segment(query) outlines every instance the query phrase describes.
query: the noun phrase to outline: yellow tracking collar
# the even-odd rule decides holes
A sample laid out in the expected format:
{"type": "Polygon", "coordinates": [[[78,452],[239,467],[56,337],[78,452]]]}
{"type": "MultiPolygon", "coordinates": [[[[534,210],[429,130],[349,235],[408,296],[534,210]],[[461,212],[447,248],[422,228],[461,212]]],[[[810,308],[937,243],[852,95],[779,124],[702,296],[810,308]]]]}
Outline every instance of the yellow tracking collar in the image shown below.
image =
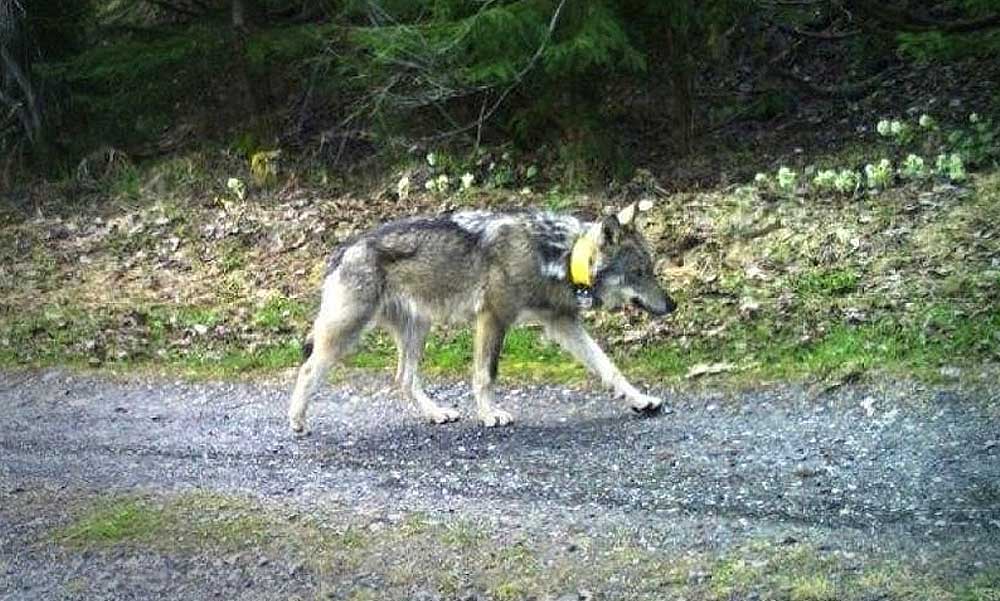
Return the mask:
{"type": "Polygon", "coordinates": [[[591,270],[596,256],[597,246],[591,237],[585,234],[577,239],[572,249],[570,259],[570,279],[573,284],[586,287],[592,286],[591,270]]]}

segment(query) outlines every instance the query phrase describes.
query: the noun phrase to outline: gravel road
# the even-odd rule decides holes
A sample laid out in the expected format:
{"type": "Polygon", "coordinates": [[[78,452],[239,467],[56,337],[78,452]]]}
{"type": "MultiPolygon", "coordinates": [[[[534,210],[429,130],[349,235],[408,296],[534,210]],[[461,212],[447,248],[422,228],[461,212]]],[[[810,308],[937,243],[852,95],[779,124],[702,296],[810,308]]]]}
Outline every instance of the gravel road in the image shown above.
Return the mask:
{"type": "Polygon", "coordinates": [[[109,598],[205,598],[209,589],[228,598],[312,598],[317,584],[273,563],[250,558],[239,574],[253,574],[253,586],[232,580],[233,567],[165,553],[90,552],[63,548],[45,535],[71,518],[65,499],[73,495],[174,494],[198,489],[253,497],[269,507],[348,508],[360,519],[414,512],[465,519],[514,532],[528,540],[627,531],[662,553],[721,552],[753,540],[794,540],[853,553],[891,557],[955,577],[1000,567],[1000,393],[887,381],[846,386],[820,394],[804,386],[783,385],[744,391],[663,392],[675,413],[651,418],[635,417],[601,391],[550,386],[506,386],[498,403],[516,416],[514,427],[484,430],[475,423],[467,385],[447,383],[429,387],[433,397],[464,412],[462,422],[437,427],[422,423],[377,376],[324,389],[310,408],[311,435],[299,438],[287,431],[285,416],[288,383],[194,383],[159,380],[124,382],[60,371],[0,373],[0,599],[109,598]],[[73,583],[88,577],[87,593],[74,592],[73,583]]]}

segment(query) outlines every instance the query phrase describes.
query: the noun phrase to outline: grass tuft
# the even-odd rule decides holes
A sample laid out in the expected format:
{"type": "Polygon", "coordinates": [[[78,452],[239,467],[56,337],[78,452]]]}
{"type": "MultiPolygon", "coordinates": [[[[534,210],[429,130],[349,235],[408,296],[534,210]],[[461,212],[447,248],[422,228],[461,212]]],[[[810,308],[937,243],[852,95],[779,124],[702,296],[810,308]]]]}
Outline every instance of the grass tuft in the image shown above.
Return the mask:
{"type": "Polygon", "coordinates": [[[238,548],[263,542],[269,535],[272,524],[253,510],[249,502],[212,493],[195,492],[157,500],[134,498],[114,498],[107,502],[97,504],[77,517],[75,521],[56,532],[54,538],[69,547],[96,547],[126,544],[144,546],[163,550],[213,548],[238,548]]]}

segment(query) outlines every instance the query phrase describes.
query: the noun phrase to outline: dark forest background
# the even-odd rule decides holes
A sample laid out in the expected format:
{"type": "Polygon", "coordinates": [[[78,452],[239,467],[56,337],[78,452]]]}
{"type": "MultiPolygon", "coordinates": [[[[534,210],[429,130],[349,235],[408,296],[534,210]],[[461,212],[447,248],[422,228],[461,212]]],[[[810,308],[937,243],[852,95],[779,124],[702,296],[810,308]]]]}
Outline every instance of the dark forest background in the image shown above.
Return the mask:
{"type": "Polygon", "coordinates": [[[419,149],[446,146],[468,151],[484,145],[507,144],[557,165],[565,177],[603,180],[628,176],[636,167],[701,150],[713,133],[758,125],[790,115],[807,102],[849,103],[882,90],[883,95],[911,92],[896,80],[903,70],[956,67],[968,73],[960,85],[973,85],[977,70],[995,70],[1000,48],[1000,1],[958,0],[937,3],[863,0],[725,0],[707,3],[684,0],[90,0],[4,0],[0,6],[0,168],[8,185],[18,176],[66,173],[92,152],[114,149],[136,161],[194,145],[218,144],[248,155],[270,147],[346,169],[419,149]]]}

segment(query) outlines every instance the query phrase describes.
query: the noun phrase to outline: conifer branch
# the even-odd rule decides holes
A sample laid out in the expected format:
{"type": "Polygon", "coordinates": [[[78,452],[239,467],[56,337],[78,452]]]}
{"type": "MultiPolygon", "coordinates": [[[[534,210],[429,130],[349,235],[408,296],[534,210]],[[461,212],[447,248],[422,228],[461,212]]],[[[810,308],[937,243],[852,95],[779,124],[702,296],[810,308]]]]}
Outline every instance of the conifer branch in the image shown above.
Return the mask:
{"type": "Polygon", "coordinates": [[[554,32],[567,0],[560,0],[550,20],[546,34],[532,56],[526,64],[515,76],[511,84],[507,86],[487,111],[481,111],[478,119],[463,126],[424,138],[425,141],[439,140],[470,131],[474,128],[478,130],[477,139],[481,136],[481,131],[487,121],[493,116],[513,90],[522,82],[524,78],[535,66],[543,54],[554,32]]]}

